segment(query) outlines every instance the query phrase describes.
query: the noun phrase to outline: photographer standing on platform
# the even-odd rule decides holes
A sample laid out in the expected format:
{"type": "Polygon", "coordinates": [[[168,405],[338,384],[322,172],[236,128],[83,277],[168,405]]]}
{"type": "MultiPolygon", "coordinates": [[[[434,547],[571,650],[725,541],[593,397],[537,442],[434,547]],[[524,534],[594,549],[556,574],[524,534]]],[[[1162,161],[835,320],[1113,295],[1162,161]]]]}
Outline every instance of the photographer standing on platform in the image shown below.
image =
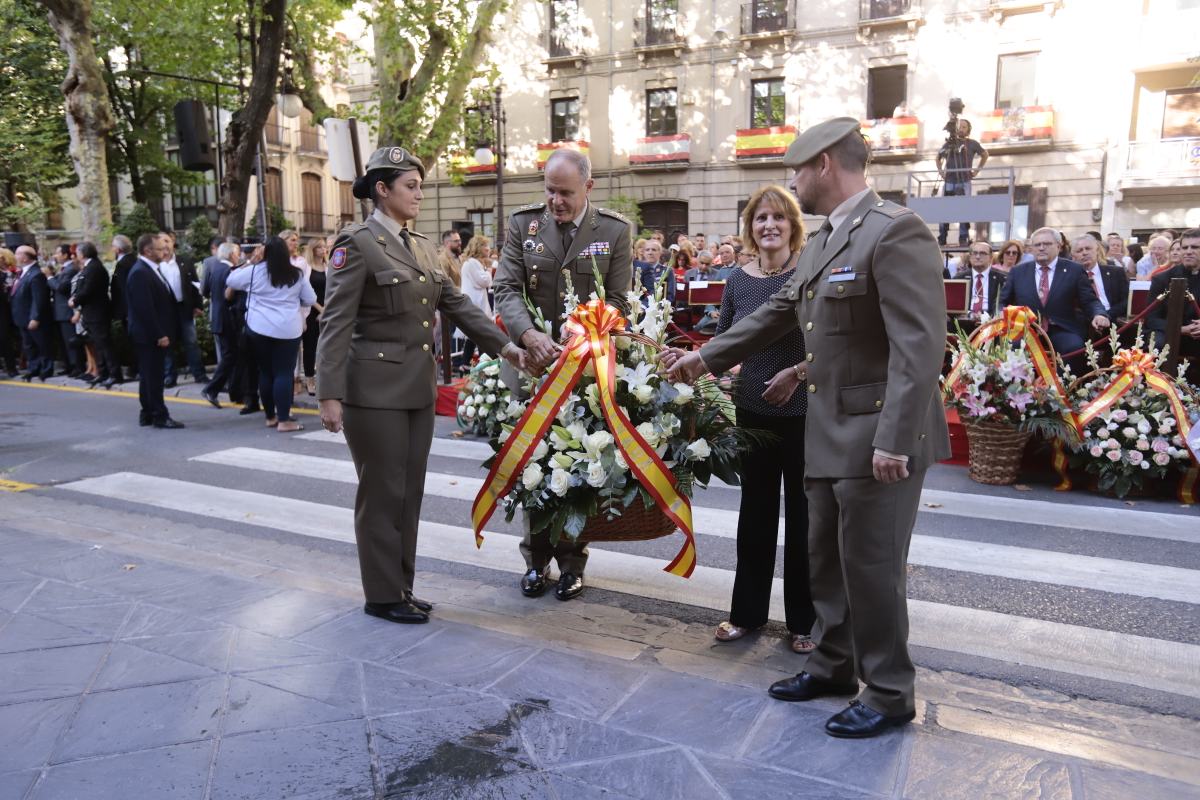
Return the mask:
{"type": "MultiPolygon", "coordinates": [[[[971,122],[956,115],[962,111],[961,100],[955,110],[955,102],[951,101],[952,120],[947,126],[948,138],[938,153],[936,161],[937,169],[944,182],[942,196],[971,196],[971,181],[987,163],[988,153],[979,142],[971,138],[971,122]],[[974,166],[975,156],[979,156],[979,166],[974,166]]],[[[969,222],[960,222],[958,245],[966,244],[969,236],[969,222]]],[[[939,227],[938,243],[944,246],[947,242],[949,223],[941,223],[939,227]]]]}

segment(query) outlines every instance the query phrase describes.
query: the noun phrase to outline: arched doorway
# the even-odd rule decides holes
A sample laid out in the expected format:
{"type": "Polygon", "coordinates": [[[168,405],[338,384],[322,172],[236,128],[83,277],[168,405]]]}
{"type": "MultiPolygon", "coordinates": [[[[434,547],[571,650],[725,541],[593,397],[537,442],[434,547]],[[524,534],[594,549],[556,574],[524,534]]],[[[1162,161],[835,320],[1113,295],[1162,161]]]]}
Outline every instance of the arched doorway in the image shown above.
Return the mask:
{"type": "Polygon", "coordinates": [[[670,200],[655,200],[638,203],[642,219],[642,226],[644,230],[661,230],[668,236],[673,230],[688,231],[688,205],[686,201],[670,200]]]}

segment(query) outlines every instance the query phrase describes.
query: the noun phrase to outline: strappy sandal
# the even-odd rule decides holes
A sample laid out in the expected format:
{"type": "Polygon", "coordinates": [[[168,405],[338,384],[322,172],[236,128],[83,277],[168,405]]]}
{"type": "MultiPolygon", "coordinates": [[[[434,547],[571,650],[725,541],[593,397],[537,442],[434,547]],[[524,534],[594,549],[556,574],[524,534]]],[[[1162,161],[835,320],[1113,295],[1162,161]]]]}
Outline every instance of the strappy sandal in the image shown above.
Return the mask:
{"type": "Polygon", "coordinates": [[[714,636],[718,641],[729,642],[739,639],[746,635],[748,629],[734,625],[728,621],[723,621],[717,627],[715,631],[714,636]]]}
{"type": "Polygon", "coordinates": [[[266,421],[265,426],[269,428],[275,428],[278,424],[278,418],[268,418],[266,421]]]}
{"type": "Polygon", "coordinates": [[[798,654],[807,655],[814,651],[816,646],[810,635],[796,634],[791,634],[791,641],[790,646],[793,652],[798,654]]]}

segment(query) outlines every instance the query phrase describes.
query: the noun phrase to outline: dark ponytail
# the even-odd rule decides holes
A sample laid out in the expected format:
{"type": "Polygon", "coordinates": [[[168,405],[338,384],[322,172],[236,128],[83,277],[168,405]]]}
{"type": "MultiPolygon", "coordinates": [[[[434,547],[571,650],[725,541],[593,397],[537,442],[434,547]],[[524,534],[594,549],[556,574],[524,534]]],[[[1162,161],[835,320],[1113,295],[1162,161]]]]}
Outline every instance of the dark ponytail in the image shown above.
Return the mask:
{"type": "Polygon", "coordinates": [[[403,174],[402,170],[388,168],[371,170],[362,176],[356,178],[352,185],[352,193],[355,198],[361,200],[369,199],[377,203],[375,187],[377,183],[381,181],[386,185],[390,187],[397,177],[403,174]]]}

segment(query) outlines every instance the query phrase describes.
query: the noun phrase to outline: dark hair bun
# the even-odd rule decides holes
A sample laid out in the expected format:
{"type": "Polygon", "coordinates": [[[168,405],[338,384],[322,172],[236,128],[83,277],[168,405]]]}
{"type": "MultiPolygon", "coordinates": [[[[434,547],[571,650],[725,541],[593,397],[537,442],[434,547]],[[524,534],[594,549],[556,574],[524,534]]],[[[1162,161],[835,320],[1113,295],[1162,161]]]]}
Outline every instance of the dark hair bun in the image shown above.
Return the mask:
{"type": "Polygon", "coordinates": [[[355,179],[352,186],[352,193],[354,197],[360,200],[364,200],[371,199],[371,188],[376,178],[369,173],[355,179]]]}

